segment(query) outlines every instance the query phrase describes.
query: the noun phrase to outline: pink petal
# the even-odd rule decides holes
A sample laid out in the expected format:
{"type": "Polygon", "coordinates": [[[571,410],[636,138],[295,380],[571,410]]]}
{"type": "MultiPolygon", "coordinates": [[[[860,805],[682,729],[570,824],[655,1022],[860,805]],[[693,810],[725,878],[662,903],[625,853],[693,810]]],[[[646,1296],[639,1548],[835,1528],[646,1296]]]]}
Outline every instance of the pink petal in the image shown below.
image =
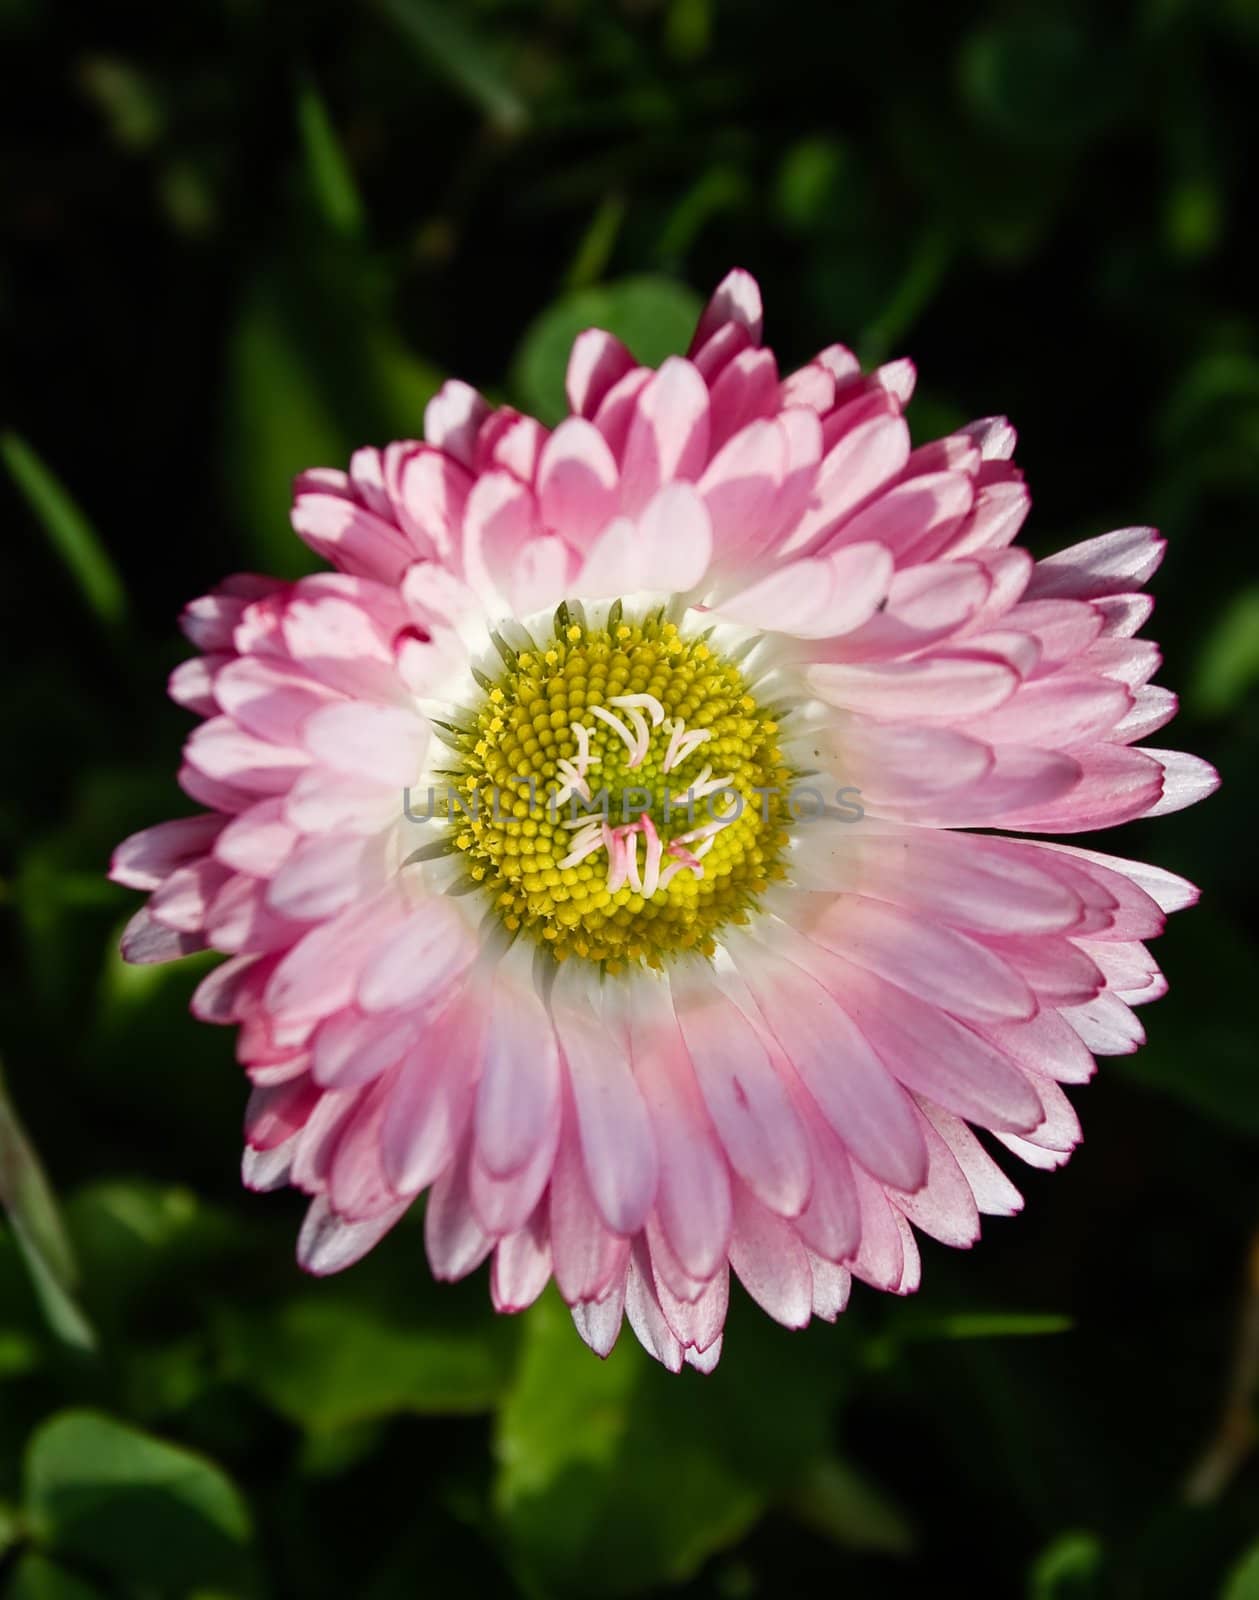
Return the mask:
{"type": "Polygon", "coordinates": [[[602,435],[590,422],[580,417],[571,417],[559,425],[542,450],[538,471],[538,492],[541,517],[547,527],[562,535],[570,544],[585,549],[616,512],[619,474],[616,463],[602,435]]]}
{"type": "Polygon", "coordinates": [[[167,876],[211,850],[224,827],[225,818],[217,814],[205,814],[161,823],[129,836],[115,851],[110,863],[109,876],[112,881],[129,887],[146,891],[156,889],[167,876]]]}
{"type": "Polygon", "coordinates": [[[561,1112],[561,1079],[558,1049],[553,1026],[538,998],[522,985],[510,987],[496,983],[488,1009],[482,1071],[476,1105],[476,1150],[478,1159],[492,1175],[507,1177],[521,1169],[559,1123],[561,1112]]]}
{"type": "Polygon", "coordinates": [[[566,390],[572,413],[587,418],[592,418],[608,391],[635,366],[634,359],[624,345],[611,334],[592,328],[579,334],[573,345],[567,369],[566,390]]]}
{"type": "Polygon", "coordinates": [[[983,716],[1010,699],[1020,685],[1020,675],[1005,662],[983,654],[942,653],[911,661],[864,665],[823,664],[810,669],[806,677],[811,688],[830,704],[882,718],[901,718],[914,721],[942,721],[983,716]]]}
{"type": "Polygon", "coordinates": [[[853,545],[824,558],[805,558],[782,565],[714,608],[723,618],[753,627],[786,633],[803,638],[830,638],[856,630],[868,622],[887,595],[894,571],[891,554],[881,545],[853,545]]]}
{"type": "Polygon", "coordinates": [[[772,1318],[788,1328],[803,1328],[810,1320],[812,1308],[812,1279],[808,1254],[792,1224],[766,1210],[742,1185],[735,1185],[734,1231],[730,1248],[730,1264],[748,1293],[772,1318]]]}
{"type": "Polygon", "coordinates": [[[908,1190],[919,1186],[925,1173],[925,1152],[910,1101],[836,997],[805,971],[759,945],[741,946],[735,960],[762,1013],[804,1086],[852,1155],[877,1176],[908,1190]]]}
{"type": "Polygon", "coordinates": [[[357,1001],[367,1013],[386,1012],[404,1008],[421,1008],[442,1000],[476,955],[476,943],[462,915],[450,899],[436,895],[414,908],[397,928],[384,934],[368,959],[357,982],[357,1001]]]}
{"type": "Polygon", "coordinates": [[[503,1313],[513,1313],[525,1309],[538,1298],[551,1276],[551,1255],[544,1213],[540,1211],[533,1221],[518,1231],[500,1239],[495,1249],[491,1275],[491,1295],[496,1310],[503,1313]]]}
{"type": "Polygon", "coordinates": [[[364,1257],[392,1228],[411,1206],[411,1198],[401,1201],[393,1208],[367,1220],[352,1222],[336,1216],[325,1196],[315,1197],[307,1212],[299,1238],[297,1253],[299,1263],[304,1270],[316,1276],[326,1276],[345,1269],[364,1257]]]}
{"type": "Polygon", "coordinates": [[[631,1046],[633,1071],[654,1131],[660,1173],[654,1202],[664,1233],[684,1269],[696,1278],[710,1279],[724,1260],[731,1227],[730,1172],[710,1123],[668,999],[649,1006],[643,988],[631,999],[631,1046]]]}
{"type": "Polygon", "coordinates": [[[743,268],[733,269],[721,280],[701,315],[691,345],[692,353],[700,348],[723,325],[733,323],[746,330],[752,343],[759,343],[762,331],[763,313],[761,294],[755,278],[743,268]]]}
{"type": "Polygon", "coordinates": [[[609,1035],[589,1006],[573,998],[555,999],[555,1022],[568,1070],[586,1176],[599,1213],[612,1232],[628,1236],[639,1230],[654,1201],[658,1178],[658,1157],[656,1143],[647,1111],[620,1042],[609,1035]]]}
{"type": "Polygon", "coordinates": [[[425,1213],[425,1245],[431,1269],[438,1280],[456,1281],[468,1275],[487,1257],[494,1242],[482,1231],[468,1195],[466,1177],[466,1155],[453,1163],[436,1181],[429,1195],[425,1213]]]}
{"type": "Polygon", "coordinates": [[[338,496],[320,493],[299,493],[290,514],[293,530],[319,555],[341,570],[354,575],[376,578],[389,583],[395,582],[417,554],[416,546],[395,526],[364,507],[338,496]]]}
{"type": "Polygon", "coordinates": [[[632,517],[642,511],[663,486],[675,481],[698,479],[707,459],[709,436],[709,390],[691,362],[675,357],[667,359],[643,388],[629,426],[622,463],[621,482],[621,509],[632,517]]]}
{"type": "Polygon", "coordinates": [[[1162,797],[1144,814],[1148,816],[1160,816],[1184,809],[1215,792],[1220,783],[1219,774],[1211,764],[1193,755],[1183,752],[1146,749],[1142,753],[1155,761],[1162,770],[1162,797]]]}
{"type": "Polygon", "coordinates": [[[489,413],[489,406],[482,396],[469,385],[458,380],[448,380],[428,403],[424,416],[424,432],[426,441],[468,467],[472,467],[477,434],[482,422],[489,413]]]}
{"type": "MultiPolygon", "coordinates": [[[[805,930],[813,941],[957,1016],[993,1021],[1025,1020],[1036,1013],[1036,999],[1026,981],[1004,956],[1004,941],[993,950],[960,933],[874,899],[843,895],[830,903],[821,916],[806,916],[805,930]]],[[[1029,948],[1041,941],[1027,940],[1029,948]]]]}
{"type": "Polygon", "coordinates": [[[1075,545],[1038,563],[1027,590],[1028,599],[1055,597],[1090,599],[1140,588],[1151,577],[1163,558],[1166,543],[1153,528],[1137,527],[1119,530],[1075,545]]]}
{"type": "Polygon", "coordinates": [[[713,984],[674,991],[677,1017],[705,1104],[731,1164],[762,1202],[782,1215],[796,1215],[804,1204],[810,1191],[810,1159],[804,1129],[785,1085],[751,1023],[713,984]]]}

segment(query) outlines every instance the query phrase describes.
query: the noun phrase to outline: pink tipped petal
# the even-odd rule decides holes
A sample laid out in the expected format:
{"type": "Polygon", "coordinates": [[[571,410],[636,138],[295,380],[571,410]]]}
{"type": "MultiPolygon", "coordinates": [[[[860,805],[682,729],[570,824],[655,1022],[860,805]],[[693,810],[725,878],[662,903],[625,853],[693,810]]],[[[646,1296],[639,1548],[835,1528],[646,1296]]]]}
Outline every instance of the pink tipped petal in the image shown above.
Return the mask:
{"type": "Polygon", "coordinates": [[[673,1373],[679,1372],[683,1363],[683,1352],[681,1344],[670,1328],[656,1292],[645,1248],[637,1246],[630,1255],[625,1295],[625,1313],[637,1337],[648,1353],[673,1373]]]}
{"type": "Polygon", "coordinates": [[[679,358],[669,358],[643,388],[628,428],[621,471],[621,506],[625,513],[635,517],[666,483],[698,479],[706,461],[709,441],[709,392],[703,379],[691,363],[679,358]]]}
{"type": "Polygon", "coordinates": [[[456,1281],[468,1275],[486,1258],[493,1246],[493,1240],[482,1231],[467,1193],[466,1155],[455,1161],[434,1183],[425,1212],[425,1247],[434,1277],[447,1281],[456,1281]]]}
{"type": "Polygon", "coordinates": [[[604,1222],[615,1234],[630,1235],[640,1228],[654,1200],[658,1178],[658,1153],[648,1114],[621,1046],[601,1027],[592,1010],[580,1003],[561,1007],[555,1019],[571,1085],[587,1181],[604,1222]]]}
{"type": "Polygon", "coordinates": [[[1215,792],[1220,783],[1219,772],[1209,763],[1189,753],[1146,749],[1142,753],[1156,762],[1162,771],[1162,792],[1160,798],[1144,815],[1155,817],[1182,810],[1215,792]]]}
{"type": "Polygon", "coordinates": [[[1021,684],[1019,674],[1005,662],[984,655],[941,654],[920,660],[869,665],[820,665],[809,670],[810,688],[831,705],[884,718],[920,721],[949,721],[988,713],[1009,700],[1021,684]]]}
{"type": "Polygon", "coordinates": [[[203,934],[179,931],[156,920],[145,906],[134,914],[127,924],[121,939],[121,952],[125,961],[132,964],[152,964],[173,960],[205,948],[206,940],[203,934]]]}
{"type": "Polygon", "coordinates": [[[496,984],[486,1020],[485,1050],[476,1108],[476,1147],[478,1159],[492,1175],[508,1176],[520,1170],[558,1125],[561,1113],[561,1079],[558,1049],[552,1024],[540,1001],[523,986],[511,988],[496,984]]]}
{"type": "Polygon", "coordinates": [[[614,515],[617,508],[618,469],[604,438],[592,424],[581,418],[570,418],[558,427],[543,447],[538,470],[539,509],[545,525],[579,548],[586,548],[614,515]]]}
{"type": "Polygon", "coordinates": [[[919,1101],[924,1115],[947,1146],[955,1162],[965,1176],[979,1212],[984,1215],[1013,1216],[1022,1209],[1022,1196],[964,1122],[950,1113],[925,1101],[919,1101]]]}
{"type": "MultiPolygon", "coordinates": [[[[847,634],[868,622],[886,597],[893,576],[893,557],[880,545],[850,546],[826,558],[809,558],[785,564],[715,608],[728,620],[804,638],[829,638],[847,634]]],[[[828,669],[820,666],[813,673],[825,673],[828,669]]]]}
{"type": "Polygon", "coordinates": [[[847,1307],[851,1286],[851,1273],[845,1268],[809,1252],[809,1259],[812,1281],[812,1315],[833,1323],[847,1307]]]}
{"type": "MultiPolygon", "coordinates": [[[[629,1249],[628,1241],[607,1230],[595,1205],[585,1175],[581,1151],[575,1127],[566,1125],[560,1142],[549,1197],[551,1239],[556,1282],[563,1297],[571,1305],[603,1298],[618,1281],[623,1284],[629,1249]]],[[[616,1319],[619,1327],[619,1306],[616,1319]]]]}
{"type": "Polygon", "coordinates": [[[506,1313],[519,1312],[534,1303],[551,1277],[551,1252],[544,1218],[540,1212],[536,1218],[523,1228],[500,1239],[495,1249],[491,1277],[491,1295],[496,1310],[506,1313]]]}
{"type": "Polygon", "coordinates": [[[572,347],[566,377],[567,395],[573,414],[592,419],[608,391],[634,368],[634,359],[624,345],[612,335],[598,329],[589,329],[580,334],[572,347]]]}
{"type": "Polygon", "coordinates": [[[298,1242],[298,1261],[303,1269],[315,1276],[327,1276],[350,1267],[368,1253],[396,1224],[410,1207],[410,1198],[366,1221],[349,1221],[337,1216],[325,1196],[318,1196],[307,1211],[298,1242]]]}
{"type": "Polygon", "coordinates": [[[749,1295],[775,1320],[789,1328],[803,1328],[811,1318],[813,1283],[808,1254],[792,1224],[768,1211],[742,1186],[736,1186],[734,1206],[734,1231],[730,1248],[730,1264],[749,1295]]]}
{"type": "Polygon", "coordinates": [[[1087,599],[1120,593],[1141,587],[1157,570],[1166,548],[1166,542],[1151,528],[1137,527],[1117,531],[1080,543],[1038,563],[1027,591],[1029,598],[1061,597],[1087,599]]]}
{"type": "Polygon", "coordinates": [[[916,1188],[925,1175],[926,1155],[911,1103],[845,1009],[826,988],[807,973],[760,945],[740,951],[738,959],[743,977],[791,1065],[825,1117],[853,1156],[877,1176],[904,1189],[916,1188]]]}
{"type": "Polygon", "coordinates": [[[723,326],[733,324],[745,330],[752,344],[759,343],[762,331],[763,311],[760,289],[754,277],[744,269],[736,268],[727,274],[717,287],[700,317],[691,347],[692,353],[700,348],[723,326]]]}
{"type": "Polygon", "coordinates": [[[607,596],[646,590],[662,592],[686,591],[698,584],[707,571],[712,551],[712,533],[707,511],[695,490],[683,483],[664,487],[643,511],[636,525],[624,517],[615,519],[601,534],[588,555],[580,576],[580,588],[590,596],[607,596]]]}
{"type": "Polygon", "coordinates": [[[992,949],[956,931],[934,925],[877,900],[846,896],[835,899],[818,917],[803,916],[809,936],[820,945],[958,1016],[993,1021],[1026,1020],[1036,1012],[1037,1000],[1025,978],[1004,957],[1004,942],[992,949]]]}
{"type": "Polygon", "coordinates": [[[472,466],[477,433],[489,410],[487,403],[475,389],[459,380],[448,380],[425,408],[424,431],[427,442],[468,467],[472,466]]]}
{"type": "Polygon", "coordinates": [[[572,1320],[581,1338],[594,1353],[604,1359],[610,1354],[619,1336],[624,1319],[625,1303],[625,1272],[604,1298],[578,1301],[571,1306],[572,1320]]]}
{"type": "Polygon", "coordinates": [[[979,1213],[975,1197],[963,1171],[947,1144],[928,1120],[923,1119],[922,1126],[929,1156],[927,1182],[913,1194],[894,1193],[891,1197],[898,1210],[914,1225],[933,1238],[955,1248],[969,1248],[980,1235],[979,1213]]]}
{"type": "Polygon", "coordinates": [[[705,1104],[731,1165],[761,1202],[782,1215],[797,1215],[808,1197],[811,1179],[809,1150],[803,1126],[783,1081],[747,1016],[712,984],[675,994],[678,1020],[705,1104]]]}
{"type": "Polygon", "coordinates": [[[697,1278],[709,1279],[724,1261],[732,1224],[729,1167],[713,1132],[671,1007],[663,995],[650,999],[641,989],[631,1012],[631,1048],[634,1075],[651,1120],[660,1163],[655,1205],[666,1237],[684,1269],[697,1278]]]}
{"type": "Polygon", "coordinates": [[[135,889],[154,890],[175,871],[208,852],[223,829],[226,820],[222,815],[206,814],[159,824],[132,835],[119,846],[112,857],[109,874],[112,881],[135,889]]]}
{"type": "Polygon", "coordinates": [[[441,1001],[475,956],[475,945],[463,918],[449,898],[430,899],[411,912],[402,925],[379,942],[363,970],[357,984],[357,1000],[366,1012],[389,1012],[403,1008],[414,1010],[441,1001]]]}

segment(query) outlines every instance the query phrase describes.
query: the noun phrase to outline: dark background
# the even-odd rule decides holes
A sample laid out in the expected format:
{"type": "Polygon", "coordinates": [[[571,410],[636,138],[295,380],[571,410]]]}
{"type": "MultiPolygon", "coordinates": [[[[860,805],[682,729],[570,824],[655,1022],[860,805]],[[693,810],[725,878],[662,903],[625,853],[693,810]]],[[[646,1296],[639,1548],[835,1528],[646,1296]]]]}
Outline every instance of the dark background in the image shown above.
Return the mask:
{"type": "Polygon", "coordinates": [[[0,294],[4,645],[0,1021],[10,1103],[0,1120],[0,1529],[3,1600],[656,1593],[678,1583],[692,1597],[995,1595],[1051,1600],[1259,1595],[1259,1469],[1251,1451],[1259,1345],[1254,813],[1259,732],[1259,316],[1253,231],[1259,7],[1255,0],[970,5],[690,0],[377,0],[377,4],[0,0],[0,294]],[[285,526],[291,473],[418,430],[426,396],[450,372],[553,419],[566,342],[581,325],[612,324],[650,361],[683,344],[699,299],[733,263],[759,275],[784,369],[838,337],[870,360],[912,352],[923,376],[910,416],[919,439],[991,411],[1013,416],[1036,503],[1027,537],[1042,552],[1124,523],[1157,522],[1171,539],[1154,624],[1185,711],[1166,737],[1218,762],[1226,785],[1206,806],[1105,842],[1188,873],[1206,892],[1158,947],[1173,989],[1146,1017],[1151,1042],[1077,1094],[1088,1141],[1060,1174],[1017,1173],[1028,1207],[964,1256],[927,1243],[923,1292],[906,1304],[858,1288],[841,1324],[788,1335],[738,1297],[717,1375],[668,1378],[624,1338],[606,1366],[582,1348],[554,1299],[514,1322],[491,1316],[483,1273],[457,1289],[433,1289],[411,1224],[345,1278],[316,1286],[292,1265],[298,1198],[243,1196],[235,1175],[244,1089],[227,1037],[185,1014],[199,970],[123,970],[114,946],[132,898],[101,880],[109,848],[125,832],[187,809],[171,779],[187,720],[162,700],[179,605],[231,569],[303,570],[306,553],[285,526]]]}

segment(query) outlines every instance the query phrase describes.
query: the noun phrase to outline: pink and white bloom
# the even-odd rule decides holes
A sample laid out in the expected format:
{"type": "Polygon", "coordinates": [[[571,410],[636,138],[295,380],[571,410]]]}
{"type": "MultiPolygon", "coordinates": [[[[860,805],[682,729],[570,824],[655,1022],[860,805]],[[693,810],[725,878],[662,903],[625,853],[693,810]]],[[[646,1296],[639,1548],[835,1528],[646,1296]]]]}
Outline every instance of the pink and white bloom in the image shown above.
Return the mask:
{"type": "Polygon", "coordinates": [[[1196,891],[1171,872],[1030,835],[1072,835],[1182,808],[1213,790],[1216,774],[1196,757],[1137,745],[1173,717],[1175,696],[1151,683],[1160,654],[1139,637],[1163,543],[1151,529],[1121,529],[1037,563],[1013,543],[1030,505],[1007,421],[992,418],[914,448],[903,415],[915,374],[903,360],[868,373],[839,345],[785,377],[762,342],[758,286],[735,270],[705,309],[689,354],[647,371],[608,333],[581,334],[567,369],[571,415],[553,430],[450,381],[427,408],[424,439],[357,451],[347,472],[316,469],[297,480],[292,526],[335,570],[289,583],[240,575],[187,607],[184,629],[200,653],[173,674],[171,695],[198,716],[179,780],[202,811],[133,836],[115,854],[113,878],[151,894],[123,938],[128,960],[158,962],[209,946],[227,956],[195,993],[195,1015],[234,1026],[250,1082],[244,1178],[255,1189],[291,1184],[312,1196],[298,1255],[311,1273],[333,1273],[362,1257],[426,1191],[425,1237],[433,1273],[456,1280],[489,1258],[493,1305],[516,1312],[554,1278],[586,1343],[606,1355],[624,1320],[660,1362],[710,1370],[719,1357],[731,1269],[767,1313],[790,1328],[843,1310],[852,1278],[900,1295],[919,1285],[915,1229],[960,1248],[1021,1203],[992,1146],[1041,1168],[1060,1166],[1081,1136],[1067,1087],[1143,1040],[1133,1009],[1166,989],[1145,944],[1196,891]]]}

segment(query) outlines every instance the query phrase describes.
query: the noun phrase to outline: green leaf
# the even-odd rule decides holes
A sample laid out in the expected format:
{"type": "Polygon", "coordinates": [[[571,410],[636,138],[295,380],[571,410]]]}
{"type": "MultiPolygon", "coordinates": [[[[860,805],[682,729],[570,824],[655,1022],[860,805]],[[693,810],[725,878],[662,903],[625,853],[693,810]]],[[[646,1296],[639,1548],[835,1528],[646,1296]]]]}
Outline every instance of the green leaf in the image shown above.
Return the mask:
{"type": "Polygon", "coordinates": [[[703,304],[691,289],[665,277],[640,276],[581,290],[558,300],[530,324],[512,366],[512,385],[522,408],[553,424],[567,412],[564,378],[572,343],[579,333],[590,327],[600,327],[620,338],[643,365],[656,366],[668,356],[686,350],[703,304]]]}
{"type": "Polygon", "coordinates": [[[321,216],[333,232],[349,238],[357,238],[363,231],[363,209],[352,172],[323,99],[313,81],[304,76],[298,86],[297,116],[309,185],[321,216]]]}
{"type": "Polygon", "coordinates": [[[616,193],[604,196],[587,226],[567,275],[567,286],[573,290],[579,290],[595,283],[602,277],[614,249],[626,215],[627,205],[624,195],[616,193]]]}
{"type": "Polygon", "coordinates": [[[30,1552],[19,1563],[8,1586],[4,1591],[4,1600],[103,1600],[102,1591],[90,1585],[39,1553],[30,1552]]]}
{"type": "MultiPolygon", "coordinates": [[[[623,1593],[689,1577],[712,1552],[734,1542],[760,1515],[765,1497],[724,1464],[706,1436],[696,1436],[680,1414],[671,1429],[649,1396],[657,1379],[642,1349],[627,1332],[605,1363],[582,1345],[562,1304],[550,1294],[530,1312],[528,1336],[519,1379],[498,1417],[496,1502],[523,1572],[545,1590],[562,1594],[623,1593]]],[[[658,1374],[674,1384],[685,1380],[658,1374]]]]}
{"type": "Polygon", "coordinates": [[[960,59],[961,89],[970,110],[983,125],[1007,137],[1036,146],[1068,146],[1098,132],[1116,118],[1122,109],[1122,79],[1101,39],[1070,17],[1047,14],[1000,21],[969,36],[960,59]]]}
{"type": "Polygon", "coordinates": [[[210,1460],[132,1428],[103,1414],[66,1410],[41,1426],[30,1441],[25,1466],[25,1513],[34,1538],[50,1552],[132,1585],[151,1585],[179,1593],[214,1588],[241,1595],[255,1592],[249,1511],[229,1479],[210,1460]]]}
{"type": "Polygon", "coordinates": [[[232,1252],[239,1244],[233,1220],[202,1202],[191,1189],[138,1179],[101,1181],[75,1190],[66,1203],[66,1225],[76,1245],[84,1282],[94,1301],[109,1305],[114,1313],[125,1311],[136,1296],[155,1283],[167,1304],[171,1300],[170,1285],[177,1280],[195,1281],[214,1260],[232,1252]]]}
{"type": "Polygon", "coordinates": [[[79,507],[30,445],[17,432],[0,433],[0,454],[12,478],[91,609],[101,623],[112,630],[126,622],[127,600],[124,586],[97,533],[79,507]]]}
{"type": "Polygon", "coordinates": [[[503,1394],[510,1375],[516,1339],[516,1326],[446,1289],[396,1302],[388,1293],[372,1300],[365,1274],[360,1281],[322,1286],[268,1310],[233,1308],[225,1313],[222,1331],[227,1369],[282,1415],[313,1431],[333,1430],[403,1412],[425,1415],[476,1414],[490,1409],[503,1394]]]}
{"type": "Polygon", "coordinates": [[[421,428],[424,408],[442,380],[438,373],[403,347],[387,313],[384,283],[373,264],[345,243],[324,236],[305,256],[278,260],[265,267],[249,285],[229,344],[226,427],[229,477],[255,562],[266,570],[292,577],[315,569],[320,562],[291,531],[289,519],[294,475],[310,466],[341,466],[363,442],[415,436],[421,428]]]}
{"type": "Polygon", "coordinates": [[[466,9],[438,0],[379,0],[382,8],[418,52],[434,64],[441,73],[502,132],[512,135],[520,132],[527,126],[530,112],[503,69],[496,47],[467,21],[466,9]]]}
{"type": "Polygon", "coordinates": [[[944,1339],[948,1340],[1023,1337],[1038,1337],[1072,1331],[1074,1324],[1070,1316],[1054,1313],[1029,1313],[998,1311],[975,1311],[940,1315],[929,1314],[908,1323],[899,1336],[917,1339],[944,1339]]]}
{"type": "Polygon", "coordinates": [[[1194,709],[1203,716],[1223,716],[1237,711],[1259,679],[1259,586],[1250,586],[1233,597],[1222,615],[1211,627],[1197,661],[1191,696],[1194,709]]]}
{"type": "Polygon", "coordinates": [[[1103,1546],[1094,1534],[1084,1531],[1070,1531],[1060,1535],[1038,1555],[1029,1575],[1027,1600],[1099,1600],[1103,1592],[1100,1586],[1104,1557],[1103,1546]]]}
{"type": "Polygon", "coordinates": [[[713,1554],[742,1538],[771,1500],[790,1496],[800,1482],[802,1464],[821,1458],[829,1447],[830,1410],[842,1386],[852,1349],[839,1328],[789,1335],[740,1303],[732,1308],[733,1332],[727,1354],[713,1375],[670,1374],[647,1357],[626,1326],[610,1358],[602,1363],[582,1345],[558,1296],[548,1293],[528,1314],[525,1347],[517,1381],[497,1417],[495,1501],[522,1578],[547,1594],[625,1593],[686,1580],[713,1554]]]}
{"type": "Polygon", "coordinates": [[[0,1074],[0,1207],[5,1213],[50,1327],[59,1339],[71,1349],[83,1354],[95,1349],[96,1335],[75,1300],[76,1265],[52,1189],[10,1102],[0,1074]]]}
{"type": "Polygon", "coordinates": [[[4,1501],[0,1501],[0,1558],[4,1557],[14,1546],[21,1542],[24,1535],[24,1531],[20,1514],[16,1508],[4,1501]]]}
{"type": "Polygon", "coordinates": [[[26,1555],[14,1571],[11,1582],[4,1592],[4,1600],[105,1600],[101,1590],[86,1583],[59,1565],[36,1553],[26,1555]]]}
{"type": "Polygon", "coordinates": [[[1259,1600],[1259,1545],[1256,1545],[1245,1555],[1231,1573],[1220,1595],[1220,1600],[1259,1600]]]}
{"type": "Polygon", "coordinates": [[[797,1519],[812,1527],[842,1547],[905,1556],[911,1552],[915,1542],[913,1530],[904,1512],[850,1463],[829,1454],[814,1462],[786,1503],[797,1519]]]}

